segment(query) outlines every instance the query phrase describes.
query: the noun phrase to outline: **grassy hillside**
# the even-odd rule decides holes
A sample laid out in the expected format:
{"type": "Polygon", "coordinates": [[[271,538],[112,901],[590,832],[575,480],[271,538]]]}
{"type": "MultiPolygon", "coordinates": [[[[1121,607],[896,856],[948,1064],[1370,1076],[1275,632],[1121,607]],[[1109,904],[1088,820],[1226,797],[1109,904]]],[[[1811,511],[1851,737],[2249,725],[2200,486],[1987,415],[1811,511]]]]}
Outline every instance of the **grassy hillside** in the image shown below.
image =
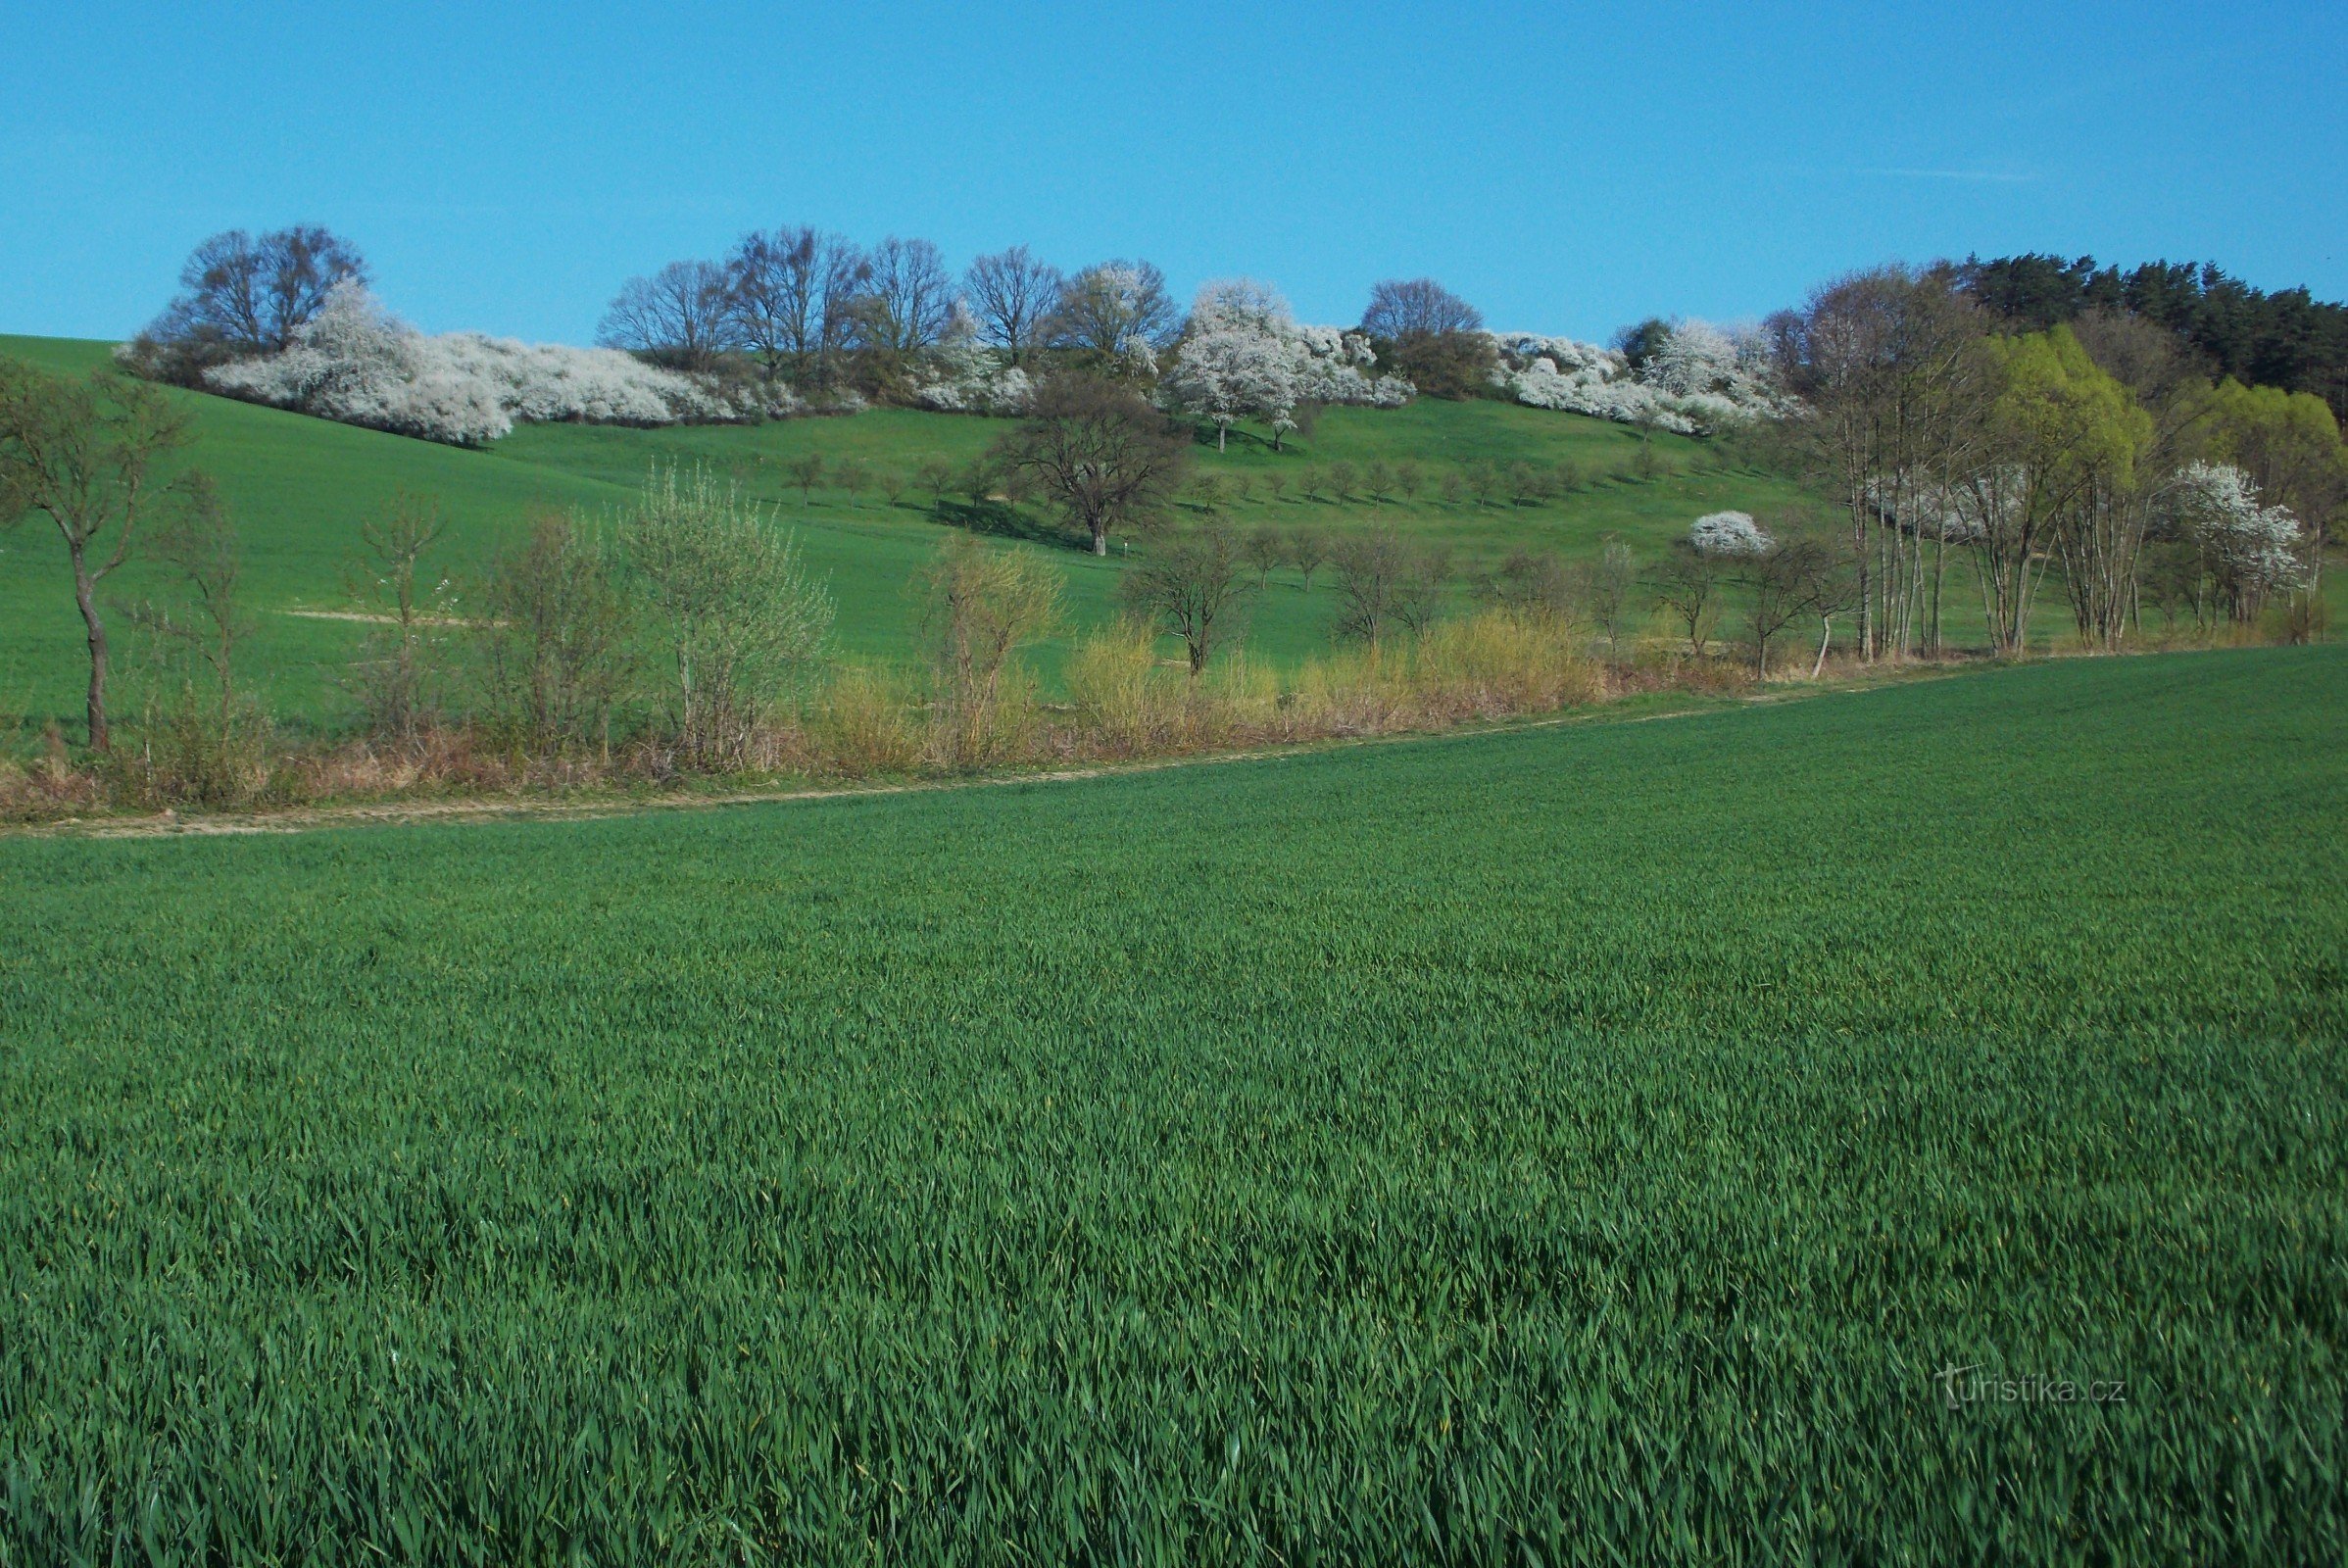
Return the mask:
{"type": "Polygon", "coordinates": [[[1120,778],[578,823],[129,843],[0,841],[0,1559],[301,1560],[325,1552],[472,1559],[1345,1561],[1699,1558],[2337,1561],[2348,1552],[2347,847],[2332,826],[2348,767],[2348,653],[2319,649],[2059,663],[1695,718],[1399,745],[1120,778]],[[2022,1379],[2072,1380],[2076,1403],[2005,1397],[2022,1379]]]}
{"type": "MultiPolygon", "coordinates": [[[[826,488],[805,507],[779,466],[807,449],[911,475],[928,457],[966,463],[1003,433],[1001,421],[903,411],[773,424],[649,431],[576,426],[524,426],[488,453],[464,452],[202,395],[171,393],[194,416],[195,440],[185,458],[216,473],[245,538],[252,604],[261,612],[255,661],[274,708],[297,718],[330,717],[342,705],[335,679],[363,629],[288,612],[348,609],[358,522],[406,491],[439,500],[452,521],[444,564],[463,578],[541,506],[604,513],[623,505],[655,463],[707,461],[776,506],[839,599],[839,651],[850,660],[909,659],[912,616],[905,585],[943,533],[926,493],[907,493],[899,505],[826,488]]],[[[1658,446],[1681,472],[1646,483],[1595,478],[1629,461],[1637,436],[1603,421],[1502,405],[1420,403],[1398,411],[1336,410],[1282,455],[1243,432],[1227,454],[1201,447],[1200,466],[1230,476],[1296,475],[1328,462],[1415,461],[1429,471],[1429,493],[1386,508],[1259,493],[1227,508],[1235,522],[1351,528],[1382,521],[1455,545],[1463,570],[1492,564],[1520,545],[1589,553],[1610,531],[1657,547],[1699,513],[1724,506],[1768,507],[1793,499],[1784,482],[1754,473],[1717,470],[1704,444],[1659,436],[1658,446]],[[1478,459],[1574,464],[1593,478],[1559,502],[1541,507],[1446,505],[1431,492],[1439,469],[1478,459]]],[[[0,714],[68,719],[78,712],[81,639],[56,541],[30,528],[0,537],[0,714]]],[[[1308,594],[1295,572],[1280,572],[1255,612],[1250,645],[1277,662],[1321,649],[1335,602],[1324,575],[1308,594]]],[[[1003,546],[1047,550],[1065,574],[1072,630],[1108,616],[1123,561],[1096,562],[1065,538],[1003,546]]],[[[75,371],[104,362],[105,344],[0,336],[0,352],[75,371]]],[[[129,569],[114,579],[117,599],[136,598],[143,582],[129,569]]],[[[1050,649],[1041,662],[1049,680],[1057,661],[1050,649]]]]}

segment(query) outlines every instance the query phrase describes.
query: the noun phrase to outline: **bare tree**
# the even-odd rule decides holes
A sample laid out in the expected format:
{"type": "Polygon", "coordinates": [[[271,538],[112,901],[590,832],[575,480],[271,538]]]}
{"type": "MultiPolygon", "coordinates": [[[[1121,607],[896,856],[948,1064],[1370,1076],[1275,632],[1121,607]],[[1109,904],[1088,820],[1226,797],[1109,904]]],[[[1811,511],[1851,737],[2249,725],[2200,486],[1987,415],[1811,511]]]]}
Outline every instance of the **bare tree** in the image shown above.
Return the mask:
{"type": "Polygon", "coordinates": [[[965,293],[983,340],[1005,352],[1013,365],[1023,365],[1041,342],[1044,325],[1057,304],[1065,281],[1058,270],[1035,259],[1024,245],[975,259],[965,274],[965,293]]]}
{"type": "Polygon", "coordinates": [[[295,225],[253,236],[240,228],[214,235],[195,248],[179,274],[182,291],[133,344],[132,361],[145,372],[192,384],[206,366],[236,358],[277,352],[289,345],[296,329],[315,316],[335,284],[347,280],[367,282],[367,266],[355,247],[319,225],[295,225]]]}
{"type": "Polygon", "coordinates": [[[933,455],[922,460],[919,466],[918,474],[921,487],[930,491],[938,508],[942,509],[947,494],[954,479],[954,466],[943,457],[933,455]]]}
{"type": "Polygon", "coordinates": [[[804,225],[747,234],[730,255],[727,270],[732,307],[743,345],[758,355],[768,378],[785,375],[807,384],[821,384],[829,374],[829,360],[846,342],[850,326],[850,303],[864,291],[870,262],[848,240],[804,225]]]}
{"type": "Polygon", "coordinates": [[[1394,630],[1422,630],[1438,612],[1448,565],[1447,556],[1407,545],[1391,527],[1345,535],[1332,550],[1331,560],[1338,575],[1341,610],[1332,629],[1338,636],[1357,638],[1376,646],[1394,630]]]}
{"type": "MultiPolygon", "coordinates": [[[[1787,627],[1814,614],[1827,622],[1852,589],[1843,570],[1846,558],[1820,540],[1800,534],[1784,534],[1764,550],[1732,559],[1730,569],[1746,590],[1746,643],[1753,656],[1755,681],[1766,682],[1770,642],[1787,627]]],[[[1818,662],[1822,666],[1826,649],[1823,639],[1818,662]]]]}
{"type": "Polygon", "coordinates": [[[1676,540],[1658,569],[1655,585],[1657,601],[1681,622],[1690,653],[1702,657],[1719,618],[1719,590],[1722,568],[1716,558],[1693,549],[1686,539],[1676,540]]]}
{"type": "Polygon", "coordinates": [[[598,342],[630,351],[654,363],[688,371],[704,371],[713,367],[722,352],[740,346],[734,287],[725,268],[708,261],[672,262],[651,276],[628,279],[599,325],[598,342]]]}
{"type": "Polygon", "coordinates": [[[1488,506],[1502,482],[1499,467],[1490,460],[1477,459],[1469,462],[1461,471],[1465,483],[1476,499],[1479,506],[1488,506]]]}
{"type": "Polygon", "coordinates": [[[1368,336],[1396,342],[1482,329],[1484,319],[1478,310],[1429,277],[1406,280],[1384,280],[1374,285],[1360,324],[1368,336]]]}
{"type": "Polygon", "coordinates": [[[1318,527],[1307,525],[1296,528],[1289,533],[1289,562],[1299,570],[1304,591],[1309,594],[1313,575],[1330,558],[1330,542],[1327,535],[1318,527]]]}
{"type": "Polygon", "coordinates": [[[85,711],[89,746],[103,753],[110,745],[106,694],[109,655],[107,631],[97,601],[98,585],[128,559],[140,524],[159,498],[151,470],[157,459],[185,440],[185,418],[157,389],[101,370],[78,382],[56,377],[15,361],[0,357],[0,525],[12,524],[38,511],[53,520],[67,549],[76,608],[84,624],[89,662],[85,711]]]}
{"type": "Polygon", "coordinates": [[[1241,545],[1227,527],[1212,523],[1175,533],[1155,542],[1140,565],[1127,573],[1117,588],[1122,601],[1185,642],[1191,676],[1200,675],[1215,649],[1231,638],[1249,590],[1245,582],[1241,545]]]}
{"type": "Polygon", "coordinates": [[[807,452],[787,460],[782,466],[791,483],[802,492],[803,509],[810,504],[812,491],[820,485],[826,470],[825,459],[818,452],[807,452]]]}
{"type": "Polygon", "coordinates": [[[1278,527],[1268,522],[1259,524],[1247,534],[1240,545],[1243,560],[1259,573],[1258,589],[1268,587],[1268,573],[1289,560],[1290,542],[1278,527]]]}
{"type": "Polygon", "coordinates": [[[242,557],[238,536],[209,477],[195,472],[175,486],[175,504],[156,531],[149,553],[170,573],[176,603],[142,602],[130,608],[133,620],[154,634],[164,679],[178,683],[176,697],[163,697],[150,709],[144,762],[151,789],[168,797],[222,802],[245,794],[253,781],[252,746],[267,726],[257,708],[246,700],[237,682],[237,655],[254,628],[241,604],[242,557]]]}
{"type": "Polygon", "coordinates": [[[1838,278],[1816,291],[1800,311],[1781,314],[1770,321],[1781,381],[1800,398],[1800,414],[1773,429],[1816,482],[1829,487],[1848,520],[1861,658],[1937,647],[1947,530],[1917,526],[1921,518],[1945,516],[1944,500],[1977,466],[1986,390],[1980,317],[1946,267],[1919,270],[1893,265],[1838,278]],[[1935,547],[1928,567],[1927,542],[1935,547]]]}
{"type": "Polygon", "coordinates": [[[1572,613],[1578,603],[1576,576],[1554,553],[1520,549],[1511,553],[1496,570],[1483,577],[1476,587],[1480,599],[1520,615],[1562,618],[1572,613]]]}
{"type": "Polygon", "coordinates": [[[892,356],[907,355],[937,344],[953,319],[958,297],[938,246],[929,241],[889,236],[871,251],[868,282],[857,319],[861,347],[892,356]]]}
{"type": "Polygon", "coordinates": [[[403,493],[384,512],[362,522],[360,529],[362,559],[356,571],[356,597],[378,620],[352,671],[357,694],[370,729],[378,738],[409,743],[431,717],[434,697],[429,637],[446,582],[435,583],[422,568],[423,559],[445,533],[445,514],[436,503],[403,493]]]}
{"type": "Polygon", "coordinates": [[[844,458],[836,463],[833,469],[833,483],[835,488],[849,495],[851,505],[859,505],[862,494],[871,487],[873,475],[870,466],[861,459],[844,458]]]}
{"type": "Polygon", "coordinates": [[[1090,355],[1098,368],[1112,371],[1136,345],[1162,348],[1172,341],[1180,326],[1180,310],[1166,289],[1162,272],[1149,262],[1119,260],[1101,263],[1082,270],[1062,285],[1045,333],[1048,342],[1090,355]]]}
{"type": "Polygon", "coordinates": [[[1094,554],[1105,557],[1111,528],[1146,516],[1177,489],[1186,472],[1191,442],[1183,429],[1131,391],[1088,375],[1062,374],[1051,377],[1039,388],[1027,418],[995,449],[994,466],[1026,474],[1062,507],[1072,522],[1088,535],[1094,554]]]}
{"type": "Polygon", "coordinates": [[[1579,590],[1591,618],[1604,635],[1611,650],[1618,642],[1621,622],[1628,608],[1637,573],[1636,559],[1628,543],[1610,536],[1603,544],[1598,559],[1585,565],[1579,590]]]}

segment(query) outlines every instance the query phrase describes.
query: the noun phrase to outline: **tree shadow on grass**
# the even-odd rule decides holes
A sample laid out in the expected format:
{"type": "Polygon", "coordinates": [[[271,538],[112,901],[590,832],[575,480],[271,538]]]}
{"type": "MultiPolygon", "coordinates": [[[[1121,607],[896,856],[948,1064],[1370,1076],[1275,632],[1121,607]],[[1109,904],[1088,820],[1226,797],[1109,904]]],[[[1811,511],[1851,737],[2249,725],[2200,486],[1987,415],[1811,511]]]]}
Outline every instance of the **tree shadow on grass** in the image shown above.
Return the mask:
{"type": "Polygon", "coordinates": [[[991,498],[980,502],[953,499],[940,500],[931,511],[938,521],[976,533],[1018,540],[1054,549],[1076,550],[1089,549],[1087,542],[1055,523],[1031,516],[1010,504],[991,498]]]}

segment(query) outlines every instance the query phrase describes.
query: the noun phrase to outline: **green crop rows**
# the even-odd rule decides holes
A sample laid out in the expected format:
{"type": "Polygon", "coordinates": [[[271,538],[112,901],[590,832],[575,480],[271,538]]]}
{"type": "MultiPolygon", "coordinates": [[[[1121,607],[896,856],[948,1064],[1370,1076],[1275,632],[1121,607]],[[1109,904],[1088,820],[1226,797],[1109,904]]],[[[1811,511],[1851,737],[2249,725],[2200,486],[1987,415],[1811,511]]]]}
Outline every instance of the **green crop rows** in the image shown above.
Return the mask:
{"type": "Polygon", "coordinates": [[[498,1561],[2334,1561],[2348,1553],[2348,656],[2322,649],[2063,663],[1664,722],[1558,728],[1042,785],[578,822],[131,843],[0,843],[0,1563],[498,1561]],[[1948,1397],[1974,1379],[2125,1385],[2119,1398],[1948,1397]]]}

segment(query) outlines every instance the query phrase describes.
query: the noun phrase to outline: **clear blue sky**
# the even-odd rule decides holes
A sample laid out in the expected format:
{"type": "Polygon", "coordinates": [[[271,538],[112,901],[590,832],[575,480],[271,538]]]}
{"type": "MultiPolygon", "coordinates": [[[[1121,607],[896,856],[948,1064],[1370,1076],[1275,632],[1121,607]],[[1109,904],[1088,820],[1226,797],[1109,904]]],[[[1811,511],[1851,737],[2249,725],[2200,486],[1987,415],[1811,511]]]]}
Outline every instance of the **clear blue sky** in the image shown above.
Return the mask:
{"type": "Polygon", "coordinates": [[[1121,254],[1155,260],[1178,289],[1238,272],[1273,280],[1310,320],[1351,321],[1375,278],[1432,273],[1481,305],[1492,324],[1597,336],[1648,313],[1746,318],[1792,301],[1823,275],[1885,259],[2046,249],[2117,260],[2212,259],[2258,284],[2348,298],[2348,5],[1685,6],[1473,5],[1149,8],[1115,5],[363,6],[50,5],[24,0],[0,26],[0,331],[122,336],[154,314],[191,244],[219,228],[320,220],[360,242],[391,306],[421,325],[584,342],[618,282],[677,257],[718,254],[746,227],[810,220],[869,241],[891,231],[936,239],[954,262],[1022,240],[1065,267],[1121,254]]]}

